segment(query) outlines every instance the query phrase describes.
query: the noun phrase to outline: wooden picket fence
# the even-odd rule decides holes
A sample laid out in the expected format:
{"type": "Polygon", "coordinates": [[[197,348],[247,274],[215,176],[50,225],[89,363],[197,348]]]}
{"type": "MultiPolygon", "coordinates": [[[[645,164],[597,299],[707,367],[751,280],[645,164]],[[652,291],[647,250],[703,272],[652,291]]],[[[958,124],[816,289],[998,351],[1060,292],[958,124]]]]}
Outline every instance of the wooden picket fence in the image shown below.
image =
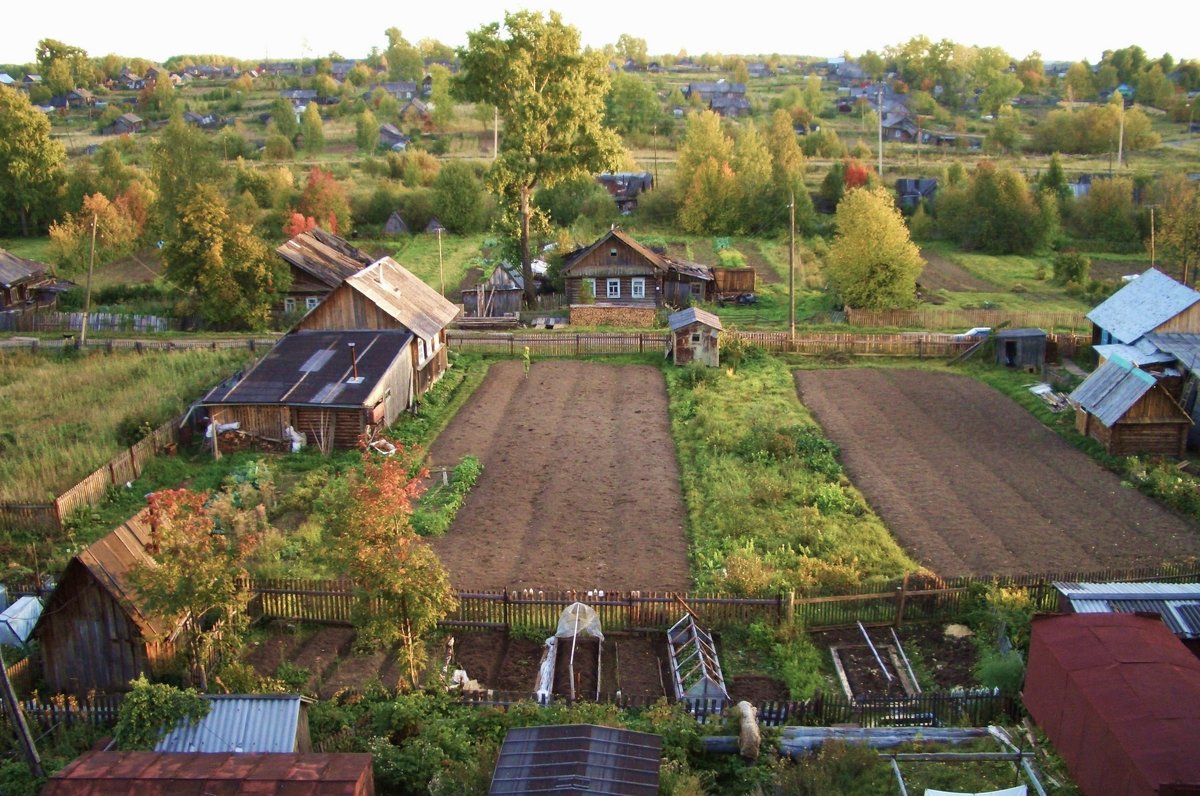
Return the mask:
{"type": "MultiPolygon", "coordinates": [[[[513,357],[521,356],[527,347],[533,356],[578,356],[655,353],[665,352],[670,335],[653,332],[631,333],[577,333],[567,332],[527,333],[475,333],[453,331],[448,333],[448,346],[454,350],[513,357]]],[[[866,356],[927,357],[951,358],[963,352],[977,341],[960,341],[948,334],[883,334],[809,333],[792,336],[787,332],[765,332],[740,331],[728,333],[771,352],[822,355],[838,353],[866,356]]]]}
{"type": "Polygon", "coordinates": [[[146,462],[171,445],[178,442],[178,426],[182,416],[176,416],[152,431],[136,444],[120,453],[48,504],[0,503],[0,528],[37,530],[48,532],[57,532],[62,530],[64,520],[81,507],[98,505],[111,487],[118,487],[139,477],[146,462]]]}
{"type": "Polygon", "coordinates": [[[1051,332],[1056,329],[1085,330],[1091,325],[1083,313],[1066,311],[1016,311],[1000,309],[897,309],[874,311],[846,308],[847,323],[860,327],[906,328],[952,330],[960,331],[977,326],[996,328],[1006,323],[1013,328],[1041,328],[1051,332]]]}
{"type": "MultiPolygon", "coordinates": [[[[1035,611],[1056,611],[1059,597],[1053,582],[1158,581],[1200,581],[1200,562],[1191,561],[1154,567],[987,578],[963,577],[913,586],[906,578],[839,594],[804,596],[792,592],[754,597],[713,594],[682,594],[650,591],[570,590],[462,590],[457,593],[459,608],[443,620],[442,626],[469,629],[554,628],[563,609],[575,602],[584,602],[596,610],[603,628],[615,631],[662,630],[675,623],[686,610],[693,611],[702,625],[717,629],[764,621],[772,625],[796,623],[808,629],[830,629],[857,625],[884,626],[947,620],[961,614],[966,602],[980,586],[1002,586],[1026,592],[1035,611]]],[[[352,625],[356,599],[352,582],[343,580],[248,580],[245,585],[253,594],[249,609],[251,618],[352,625]]]]}
{"type": "MultiPolygon", "coordinates": [[[[81,698],[65,695],[57,695],[50,697],[38,697],[18,701],[27,721],[47,732],[61,725],[68,727],[83,724],[98,726],[110,726],[116,723],[124,696],[121,692],[111,694],[94,694],[81,698]]],[[[5,713],[4,705],[0,701],[0,716],[5,713]]]]}

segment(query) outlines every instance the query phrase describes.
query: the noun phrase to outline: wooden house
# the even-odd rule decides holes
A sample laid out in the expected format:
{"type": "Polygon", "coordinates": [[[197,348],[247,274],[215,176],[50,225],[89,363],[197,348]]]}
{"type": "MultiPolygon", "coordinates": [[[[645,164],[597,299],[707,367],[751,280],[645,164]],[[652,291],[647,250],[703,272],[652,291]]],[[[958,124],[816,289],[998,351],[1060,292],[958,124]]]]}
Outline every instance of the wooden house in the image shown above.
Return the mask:
{"type": "Polygon", "coordinates": [[[714,281],[712,270],[706,266],[674,260],[648,249],[615,226],[591,245],[568,256],[563,268],[567,297],[571,307],[571,324],[617,323],[624,325],[652,325],[656,309],[664,307],[686,307],[694,300],[706,300],[711,298],[714,281]]]}
{"type": "Polygon", "coordinates": [[[55,280],[47,275],[48,265],[20,257],[0,248],[0,310],[5,310],[32,305],[42,306],[54,303],[58,293],[54,290],[55,280]]]}
{"type": "Polygon", "coordinates": [[[1099,441],[1111,456],[1124,456],[1142,454],[1181,456],[1185,453],[1188,432],[1193,420],[1175,398],[1170,388],[1154,374],[1141,370],[1115,354],[1107,360],[1070,394],[1070,400],[1076,411],[1076,431],[1099,441]]]}
{"type": "Polygon", "coordinates": [[[145,129],[145,122],[135,114],[131,113],[125,113],[100,130],[100,135],[125,135],[134,134],[145,129]]]}
{"type": "Polygon", "coordinates": [[[397,237],[401,235],[410,233],[409,227],[400,214],[399,209],[391,213],[386,222],[383,229],[384,234],[390,237],[397,237]]]}
{"type": "Polygon", "coordinates": [[[596,176],[596,181],[607,190],[614,200],[619,212],[628,213],[636,209],[639,195],[644,192],[652,190],[654,182],[653,175],[648,172],[634,172],[603,173],[596,176]]]}
{"type": "Polygon", "coordinates": [[[1039,373],[1045,364],[1047,335],[1043,330],[1034,328],[1019,328],[1017,329],[1002,329],[996,333],[996,362],[1007,367],[1039,373]]]}
{"type": "Polygon", "coordinates": [[[313,310],[320,301],[345,280],[373,262],[371,257],[336,235],[316,228],[297,235],[277,248],[276,252],[289,264],[291,273],[291,286],[274,309],[278,312],[289,313],[313,310]]]}
{"type": "Polygon", "coordinates": [[[379,133],[380,144],[385,148],[396,151],[404,151],[412,140],[392,123],[386,123],[380,126],[379,133]]]}
{"type": "Polygon", "coordinates": [[[149,510],[145,510],[72,558],[48,600],[34,634],[41,648],[44,679],[52,693],[110,692],[127,690],[129,681],[142,674],[157,672],[173,661],[181,622],[147,612],[131,582],[131,574],[138,565],[154,564],[146,549],[150,542],[149,510]]]}
{"type": "MultiPolygon", "coordinates": [[[[239,432],[277,443],[287,439],[288,426],[324,451],[356,447],[361,437],[369,437],[392,423],[437,381],[447,368],[446,327],[458,314],[458,308],[390,258],[384,258],[348,278],[312,310],[251,369],[215,387],[202,401],[214,425],[238,423],[239,432]]],[[[214,438],[214,454],[220,456],[219,441],[214,438]]]]}
{"type": "Polygon", "coordinates": [[[498,264],[487,279],[474,286],[461,292],[461,302],[464,307],[464,315],[469,318],[501,317],[521,312],[524,283],[520,268],[498,264]]]}
{"type": "Polygon", "coordinates": [[[719,367],[719,338],[722,327],[720,319],[715,314],[693,307],[672,314],[668,319],[668,325],[671,333],[668,354],[676,365],[685,365],[693,361],[712,367],[719,367]]]}
{"type": "Polygon", "coordinates": [[[1151,268],[1127,284],[1086,315],[1093,324],[1092,344],[1133,344],[1145,335],[1153,333],[1200,333],[1200,292],[1178,282],[1157,269],[1151,268]]]}

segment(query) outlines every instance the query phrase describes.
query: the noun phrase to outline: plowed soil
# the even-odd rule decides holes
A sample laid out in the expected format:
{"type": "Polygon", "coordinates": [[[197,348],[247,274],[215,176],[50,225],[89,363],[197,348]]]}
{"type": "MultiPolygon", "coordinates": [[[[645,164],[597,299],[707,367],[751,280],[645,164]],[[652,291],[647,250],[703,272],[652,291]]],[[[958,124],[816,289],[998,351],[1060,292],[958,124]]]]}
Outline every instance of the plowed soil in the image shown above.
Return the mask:
{"type": "Polygon", "coordinates": [[[952,292],[995,291],[997,286],[977,277],[965,268],[940,254],[926,251],[921,253],[926,263],[918,279],[918,283],[928,291],[946,290],[952,292]]]}
{"type": "Polygon", "coordinates": [[[849,369],[795,374],[800,397],[840,450],[847,472],[907,551],[924,565],[944,576],[1068,572],[1157,565],[1167,559],[1200,554],[1200,534],[1191,524],[1131,488],[1122,486],[1119,478],[1067,444],[1010,399],[981,383],[960,375],[887,369],[849,369]]]}
{"type": "Polygon", "coordinates": [[[565,361],[535,362],[527,376],[520,361],[493,364],[484,382],[430,449],[433,465],[453,465],[470,453],[479,457],[484,470],[448,533],[432,545],[449,571],[453,586],[462,589],[540,588],[544,589],[687,590],[689,583],[683,507],[677,463],[669,429],[666,391],[661,372],[650,366],[621,366],[565,361]]]}

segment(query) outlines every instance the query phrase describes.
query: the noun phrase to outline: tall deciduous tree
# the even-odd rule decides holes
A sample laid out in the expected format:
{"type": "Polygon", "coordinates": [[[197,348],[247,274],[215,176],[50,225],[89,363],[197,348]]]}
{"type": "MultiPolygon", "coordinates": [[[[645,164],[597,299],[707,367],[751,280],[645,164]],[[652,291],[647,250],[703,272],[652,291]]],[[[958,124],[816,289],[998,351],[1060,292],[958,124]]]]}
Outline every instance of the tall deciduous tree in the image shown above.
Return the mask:
{"type": "Polygon", "coordinates": [[[65,179],[64,165],[65,151],[61,144],[50,138],[50,124],[46,115],[33,107],[25,95],[15,90],[0,86],[0,226],[9,227],[15,223],[22,236],[28,236],[54,216],[65,179]]]}
{"type": "Polygon", "coordinates": [[[1200,194],[1195,185],[1181,175],[1166,182],[1161,225],[1157,235],[1158,243],[1165,259],[1181,265],[1186,285],[1195,282],[1195,274],[1200,265],[1200,194]]]}
{"type": "Polygon", "coordinates": [[[93,220],[95,221],[95,258],[102,264],[124,256],[133,251],[143,231],[145,217],[139,218],[132,212],[128,202],[119,197],[116,201],[111,201],[103,194],[97,193],[84,198],[81,209],[76,213],[69,213],[50,226],[49,234],[57,263],[69,270],[80,270],[87,267],[91,251],[93,220]]]}
{"type": "Polygon", "coordinates": [[[613,75],[610,88],[605,100],[606,122],[623,135],[634,133],[650,133],[658,123],[662,115],[661,106],[653,88],[645,81],[634,75],[623,72],[618,72],[613,75]]]}
{"type": "Polygon", "coordinates": [[[430,112],[431,121],[437,129],[444,130],[454,121],[455,111],[451,90],[451,75],[449,70],[441,64],[432,64],[429,70],[431,82],[430,104],[432,108],[430,112]]]}
{"type": "Polygon", "coordinates": [[[356,134],[355,138],[358,149],[363,152],[372,153],[378,148],[380,126],[374,114],[367,107],[356,117],[356,134]]]}
{"type": "Polygon", "coordinates": [[[271,307],[280,292],[288,287],[289,273],[285,265],[264,242],[253,234],[251,226],[238,220],[231,215],[224,199],[212,184],[200,184],[180,200],[172,232],[166,234],[163,252],[167,279],[191,293],[193,306],[206,321],[218,327],[264,329],[269,325],[271,307]]]}
{"type": "Polygon", "coordinates": [[[393,81],[420,81],[423,75],[424,64],[420,51],[404,38],[400,30],[395,27],[390,27],[385,32],[389,44],[384,54],[388,67],[389,79],[393,81]]]}
{"type": "Polygon", "coordinates": [[[302,122],[303,144],[304,150],[310,154],[320,153],[324,148],[325,142],[323,125],[318,106],[316,102],[309,102],[303,115],[302,122]]]}
{"type": "Polygon", "coordinates": [[[336,234],[344,235],[349,233],[351,226],[351,216],[349,200],[344,189],[331,172],[314,166],[310,171],[300,197],[298,209],[304,216],[316,219],[317,224],[336,234]]]}
{"type": "Polygon", "coordinates": [[[502,199],[513,201],[519,225],[519,243],[527,304],[534,301],[534,283],[530,252],[530,223],[534,212],[531,203],[534,190],[580,174],[590,174],[615,168],[620,150],[618,135],[603,125],[604,100],[609,79],[602,55],[581,50],[579,30],[563,23],[561,16],[552,11],[547,19],[537,12],[523,11],[506,14],[504,24],[490,23],[468,34],[468,47],[459,50],[461,66],[457,86],[464,100],[496,106],[504,125],[498,156],[492,168],[489,180],[502,199]]]}
{"type": "Polygon", "coordinates": [[[939,191],[937,206],[939,228],[948,236],[956,240],[962,248],[999,254],[1014,253],[1031,253],[1044,245],[1050,228],[1042,207],[1035,200],[1023,176],[1010,168],[1000,168],[990,161],[981,161],[963,187],[951,186],[939,191]]]}
{"type": "Polygon", "coordinates": [[[911,241],[904,220],[886,190],[861,188],[849,191],[838,205],[835,219],[837,231],[826,262],[825,272],[831,286],[847,306],[873,310],[912,306],[916,301],[916,280],[924,265],[918,249],[911,241]]]}
{"type": "Polygon", "coordinates": [[[462,234],[477,231],[483,219],[484,205],[483,188],[470,164],[460,161],[451,161],[442,167],[433,183],[433,211],[441,223],[451,232],[462,234]]]}
{"type": "Polygon", "coordinates": [[[172,118],[151,151],[151,171],[157,195],[155,203],[155,221],[159,234],[165,237],[175,237],[179,210],[201,185],[220,185],[224,175],[223,168],[202,132],[185,124],[181,118],[177,116],[172,118]]]}

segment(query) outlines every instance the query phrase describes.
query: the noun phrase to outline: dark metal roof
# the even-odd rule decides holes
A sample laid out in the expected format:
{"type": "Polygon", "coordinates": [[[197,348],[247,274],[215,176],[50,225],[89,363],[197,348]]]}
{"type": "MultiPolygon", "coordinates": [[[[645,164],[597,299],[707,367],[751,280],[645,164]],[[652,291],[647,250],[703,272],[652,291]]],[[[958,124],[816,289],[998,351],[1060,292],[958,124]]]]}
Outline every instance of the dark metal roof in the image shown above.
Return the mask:
{"type": "Polygon", "coordinates": [[[658,792],[662,739],[658,735],[591,725],[559,725],[509,729],[500,751],[489,792],[494,796],[501,794],[555,794],[559,796],[589,796],[597,794],[611,794],[615,796],[655,796],[658,792]]]}
{"type": "Polygon", "coordinates": [[[695,307],[690,307],[668,316],[668,324],[671,330],[675,331],[696,322],[700,322],[719,330],[723,328],[719,317],[712,313],[695,307]]]}
{"type": "Polygon", "coordinates": [[[198,721],[183,720],[155,745],[155,751],[161,752],[246,753],[290,753],[300,751],[297,747],[303,704],[313,702],[309,698],[297,695],[276,694],[262,695],[231,694],[203,696],[209,706],[209,712],[198,721]]]}
{"type": "Polygon", "coordinates": [[[177,793],[196,794],[204,793],[306,796],[365,796],[375,793],[371,754],[349,753],[273,754],[130,752],[108,752],[92,751],[83,754],[50,778],[41,792],[42,796],[81,796],[102,793],[112,796],[177,793]]]}
{"type": "Polygon", "coordinates": [[[48,266],[41,263],[20,257],[4,249],[0,249],[0,285],[7,288],[17,284],[39,280],[44,276],[48,266]]]}
{"type": "Polygon", "coordinates": [[[1070,400],[1098,419],[1107,427],[1111,427],[1117,422],[1148,392],[1156,385],[1154,376],[1133,366],[1119,357],[1114,356],[1104,363],[1070,394],[1070,400]]]}
{"type": "Polygon", "coordinates": [[[1178,315],[1200,300],[1200,293],[1180,283],[1158,270],[1151,268],[1122,288],[1087,314],[1087,318],[1121,342],[1129,344],[1178,315]]]}
{"type": "Polygon", "coordinates": [[[388,330],[384,331],[297,331],[282,337],[266,356],[247,372],[215,387],[203,399],[202,404],[242,404],[311,405],[333,407],[361,407],[413,336],[408,331],[388,330]],[[354,343],[358,374],[362,382],[351,383],[353,370],[349,343],[354,343]]]}
{"type": "Polygon", "coordinates": [[[1030,338],[1046,338],[1046,332],[1037,328],[1017,328],[1013,329],[1001,329],[996,333],[997,339],[1030,338]]]}
{"type": "Polygon", "coordinates": [[[284,260],[333,288],[340,286],[345,280],[373,262],[371,257],[339,237],[318,228],[301,233],[278,247],[276,251],[284,260]]]}
{"type": "Polygon", "coordinates": [[[1073,610],[1077,613],[1158,613],[1175,635],[1185,638],[1200,638],[1200,583],[1073,583],[1055,582],[1054,587],[1070,601],[1073,610]]]}

